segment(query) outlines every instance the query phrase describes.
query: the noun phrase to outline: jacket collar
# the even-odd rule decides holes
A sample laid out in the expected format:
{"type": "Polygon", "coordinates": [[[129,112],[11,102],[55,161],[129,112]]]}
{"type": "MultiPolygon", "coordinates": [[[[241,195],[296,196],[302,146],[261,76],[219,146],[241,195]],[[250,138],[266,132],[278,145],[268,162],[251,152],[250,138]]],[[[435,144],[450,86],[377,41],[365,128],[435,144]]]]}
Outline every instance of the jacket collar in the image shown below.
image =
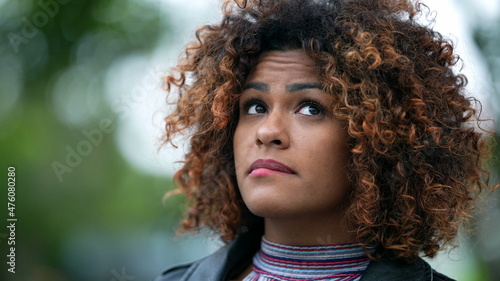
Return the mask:
{"type": "Polygon", "coordinates": [[[396,280],[404,280],[421,281],[432,280],[433,274],[431,267],[423,259],[419,258],[413,263],[408,264],[401,261],[391,259],[384,257],[379,261],[371,261],[361,278],[360,281],[396,280]]]}
{"type": "MultiPolygon", "coordinates": [[[[255,233],[249,232],[243,234],[211,255],[194,263],[186,272],[181,281],[197,281],[201,280],[210,281],[230,280],[233,274],[239,272],[252,261],[253,256],[260,246],[261,236],[255,233]]],[[[383,257],[380,261],[371,261],[361,278],[360,281],[399,280],[426,281],[433,281],[433,272],[429,264],[420,258],[414,263],[408,264],[404,262],[383,257]]]]}
{"type": "Polygon", "coordinates": [[[237,238],[211,255],[193,264],[188,270],[181,281],[201,281],[199,280],[212,281],[229,280],[232,274],[238,273],[251,262],[255,253],[259,249],[262,235],[251,232],[247,232],[242,234],[237,238]]]}

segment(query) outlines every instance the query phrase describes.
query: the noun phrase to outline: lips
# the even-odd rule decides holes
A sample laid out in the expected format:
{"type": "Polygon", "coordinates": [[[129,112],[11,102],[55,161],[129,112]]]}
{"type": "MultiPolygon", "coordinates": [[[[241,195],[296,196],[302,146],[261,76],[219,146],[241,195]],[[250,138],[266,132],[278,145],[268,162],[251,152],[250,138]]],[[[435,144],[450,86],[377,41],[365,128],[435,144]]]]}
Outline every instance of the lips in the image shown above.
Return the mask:
{"type": "MultiPolygon", "coordinates": [[[[295,174],[297,173],[284,164],[280,162],[270,159],[258,159],[252,163],[248,171],[248,174],[256,174],[256,171],[267,171],[271,173],[273,172],[291,174],[295,174]]],[[[261,174],[263,173],[258,173],[261,174]]]]}

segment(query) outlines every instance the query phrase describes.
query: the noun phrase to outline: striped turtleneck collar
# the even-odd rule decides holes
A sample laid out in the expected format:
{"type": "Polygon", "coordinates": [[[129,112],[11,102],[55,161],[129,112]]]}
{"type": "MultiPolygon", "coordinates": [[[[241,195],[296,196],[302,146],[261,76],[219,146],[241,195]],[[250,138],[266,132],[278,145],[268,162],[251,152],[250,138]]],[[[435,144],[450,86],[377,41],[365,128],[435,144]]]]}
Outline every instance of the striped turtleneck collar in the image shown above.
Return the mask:
{"type": "Polygon", "coordinates": [[[346,243],[338,244],[306,246],[293,246],[274,243],[266,240],[263,236],[260,249],[255,255],[253,259],[253,270],[243,281],[273,281],[338,280],[359,280],[370,261],[362,247],[355,244],[346,243]]]}

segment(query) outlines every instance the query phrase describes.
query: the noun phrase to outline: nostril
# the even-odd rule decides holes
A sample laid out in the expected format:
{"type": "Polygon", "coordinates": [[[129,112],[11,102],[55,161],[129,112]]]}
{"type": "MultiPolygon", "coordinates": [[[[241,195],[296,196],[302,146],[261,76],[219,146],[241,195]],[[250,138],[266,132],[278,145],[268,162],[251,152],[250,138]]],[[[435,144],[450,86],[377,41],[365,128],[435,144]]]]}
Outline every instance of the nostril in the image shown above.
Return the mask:
{"type": "Polygon", "coordinates": [[[264,144],[260,139],[257,139],[256,142],[258,146],[260,146],[264,144]]]}
{"type": "Polygon", "coordinates": [[[271,142],[277,145],[281,145],[282,143],[282,141],[280,140],[274,140],[271,142]]]}

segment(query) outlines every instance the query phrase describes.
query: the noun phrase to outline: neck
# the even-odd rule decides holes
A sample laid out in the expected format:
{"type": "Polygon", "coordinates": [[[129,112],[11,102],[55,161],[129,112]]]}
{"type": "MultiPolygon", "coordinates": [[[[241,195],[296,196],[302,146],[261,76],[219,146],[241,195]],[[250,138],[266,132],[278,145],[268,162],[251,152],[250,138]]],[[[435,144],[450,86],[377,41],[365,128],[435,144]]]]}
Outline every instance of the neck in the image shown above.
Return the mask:
{"type": "Polygon", "coordinates": [[[355,242],[355,236],[353,232],[348,230],[348,228],[341,218],[323,217],[314,216],[316,217],[300,218],[265,218],[265,236],[267,240],[277,243],[289,245],[320,245],[340,243],[346,243],[355,242]]]}

